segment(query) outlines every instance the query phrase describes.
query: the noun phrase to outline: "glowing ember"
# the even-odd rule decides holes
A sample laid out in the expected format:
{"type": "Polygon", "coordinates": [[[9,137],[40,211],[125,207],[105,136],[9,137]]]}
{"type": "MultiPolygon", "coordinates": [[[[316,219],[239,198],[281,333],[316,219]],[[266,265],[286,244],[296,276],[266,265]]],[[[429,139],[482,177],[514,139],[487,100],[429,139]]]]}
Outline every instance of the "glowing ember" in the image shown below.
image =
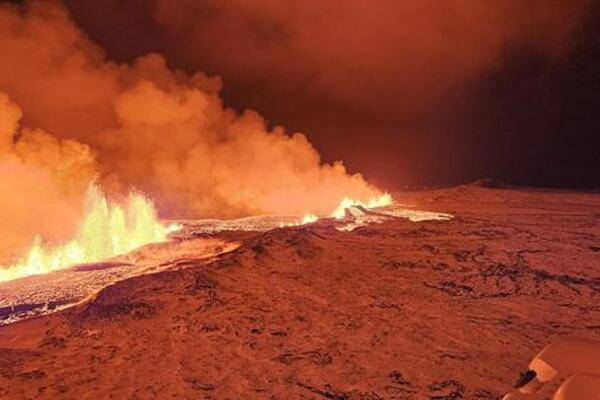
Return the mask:
{"type": "Polygon", "coordinates": [[[87,198],[87,213],[82,223],[79,227],[76,238],[69,242],[53,247],[46,246],[40,237],[36,237],[26,256],[15,265],[0,269],[0,282],[37,274],[41,274],[83,263],[95,262],[123,254],[148,243],[165,241],[169,233],[178,229],[177,225],[165,226],[158,221],[156,210],[152,201],[139,193],[130,193],[124,205],[111,204],[99,188],[93,186],[88,189],[87,198]]]}

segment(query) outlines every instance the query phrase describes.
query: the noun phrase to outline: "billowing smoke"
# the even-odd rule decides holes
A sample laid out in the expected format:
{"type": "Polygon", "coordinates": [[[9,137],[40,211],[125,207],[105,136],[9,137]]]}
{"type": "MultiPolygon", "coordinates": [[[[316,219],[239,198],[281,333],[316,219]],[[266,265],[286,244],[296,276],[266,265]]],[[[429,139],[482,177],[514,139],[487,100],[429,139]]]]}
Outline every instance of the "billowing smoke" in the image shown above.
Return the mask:
{"type": "Polygon", "coordinates": [[[3,239],[0,246],[0,262],[13,259],[19,256],[29,245],[34,235],[38,234],[50,241],[62,241],[72,234],[77,222],[81,218],[83,193],[89,182],[94,180],[97,170],[93,153],[88,146],[69,140],[61,140],[41,130],[19,129],[21,111],[18,106],[11,102],[6,94],[0,92],[0,218],[0,235],[3,239]]]}
{"type": "Polygon", "coordinates": [[[10,249],[21,249],[34,234],[59,239],[72,231],[81,209],[82,195],[89,183],[97,179],[109,193],[134,186],[155,198],[164,216],[232,216],[260,213],[330,213],[342,197],[367,198],[378,192],[359,175],[349,175],[341,163],[323,164],[318,153],[303,134],[286,134],[282,128],[269,129],[266,122],[258,113],[249,110],[239,114],[225,107],[219,96],[221,80],[198,73],[191,75],[169,69],[160,55],[152,54],[139,58],[130,64],[117,64],[106,59],[102,51],[77,28],[62,5],[55,2],[33,2],[24,6],[0,5],[0,170],[0,204],[1,236],[11,239],[2,241],[10,249]]]}
{"type": "MultiPolygon", "coordinates": [[[[350,148],[363,153],[366,146],[358,145],[354,132],[369,124],[396,132],[414,126],[415,135],[436,124],[435,116],[445,109],[445,101],[469,81],[497,66],[508,44],[528,44],[549,60],[563,53],[589,1],[503,0],[349,1],[220,1],[158,0],[148,3],[107,1],[69,3],[80,15],[92,15],[83,24],[101,38],[113,31],[109,22],[135,16],[155,29],[137,31],[137,24],[127,25],[111,43],[125,54],[126,63],[113,62],[75,23],[60,1],[34,1],[20,5],[0,3],[0,233],[13,254],[37,233],[57,241],[71,233],[80,215],[84,188],[95,179],[112,195],[136,186],[156,200],[163,217],[217,216],[226,217],[263,213],[329,214],[344,195],[365,200],[378,192],[359,175],[350,175],[341,162],[326,165],[303,133],[286,133],[282,127],[273,128],[255,111],[236,112],[223,105],[220,78],[193,71],[200,65],[249,91],[256,86],[270,99],[264,106],[307,121],[334,114],[355,122],[347,131],[340,130],[330,148],[350,148]],[[172,61],[185,68],[186,72],[168,67],[164,57],[156,52],[131,58],[130,40],[145,48],[164,50],[172,61]],[[108,24],[111,29],[93,29],[96,24],[108,24]],[[124,14],[120,7],[134,7],[124,14]]],[[[411,139],[403,138],[400,155],[394,153],[394,158],[435,164],[422,148],[437,145],[447,153],[442,135],[436,135],[428,146],[411,146],[411,139]]],[[[382,156],[369,154],[370,163],[378,163],[382,156]]],[[[396,176],[397,169],[386,168],[396,176]]]]}
{"type": "MultiPolygon", "coordinates": [[[[161,52],[170,64],[191,71],[197,69],[223,77],[225,84],[223,96],[228,104],[239,109],[250,105],[275,122],[306,132],[327,160],[343,159],[347,165],[393,187],[401,183],[456,183],[490,174],[508,179],[526,177],[535,183],[540,170],[561,169],[568,178],[575,156],[561,156],[566,145],[555,145],[560,149],[551,154],[550,136],[562,137],[572,149],[571,118],[582,118],[577,110],[560,124],[541,124],[547,117],[528,119],[526,108],[541,108],[540,115],[556,114],[551,110],[567,108],[573,95],[560,81],[581,85],[581,93],[586,90],[586,81],[578,78],[582,71],[577,65],[564,76],[559,73],[573,59],[597,1],[587,0],[216,0],[87,1],[65,0],[77,21],[113,56],[125,61],[150,50],[161,52]],[[564,97],[564,104],[554,98],[564,97]]],[[[592,116],[594,106],[588,95],[581,95],[580,101],[588,105],[592,116]]],[[[584,137],[576,144],[579,152],[588,148],[584,137]]],[[[594,59],[595,47],[578,62],[594,59]]],[[[592,70],[587,73],[590,87],[595,81],[592,70]]]]}

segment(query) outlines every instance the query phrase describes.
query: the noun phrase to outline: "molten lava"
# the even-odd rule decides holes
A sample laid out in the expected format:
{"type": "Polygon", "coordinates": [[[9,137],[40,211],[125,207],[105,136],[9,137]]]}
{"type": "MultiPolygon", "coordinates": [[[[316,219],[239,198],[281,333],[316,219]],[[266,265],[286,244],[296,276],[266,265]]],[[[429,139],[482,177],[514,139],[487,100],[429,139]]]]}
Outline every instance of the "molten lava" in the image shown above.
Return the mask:
{"type": "MultiPolygon", "coordinates": [[[[345,196],[340,202],[336,208],[330,215],[331,218],[340,219],[344,218],[347,209],[354,206],[360,206],[368,209],[387,206],[393,204],[393,199],[389,193],[385,193],[377,197],[374,197],[366,201],[357,200],[345,196]]],[[[317,221],[320,218],[314,214],[305,214],[300,222],[288,224],[281,224],[281,227],[292,226],[298,226],[312,223],[317,221]]]]}
{"type": "Polygon", "coordinates": [[[350,207],[356,206],[360,206],[368,209],[387,206],[392,204],[393,200],[390,194],[386,193],[378,197],[375,197],[370,199],[365,202],[347,197],[343,198],[337,207],[330,216],[336,219],[342,219],[345,215],[345,210],[350,207]]]}
{"type": "MultiPolygon", "coordinates": [[[[170,233],[180,228],[179,224],[165,225],[158,220],[156,209],[152,201],[140,193],[131,192],[124,204],[110,203],[98,187],[92,185],[87,192],[87,211],[74,239],[68,242],[55,246],[46,245],[41,237],[36,237],[26,255],[14,265],[0,268],[0,282],[7,281],[28,276],[42,274],[80,264],[102,261],[118,255],[124,254],[146,244],[165,241],[170,233]]],[[[392,197],[388,193],[363,201],[344,197],[329,217],[340,219],[344,217],[346,209],[353,206],[361,206],[365,208],[383,207],[393,203],[392,197]]],[[[297,223],[281,225],[282,226],[298,226],[315,222],[320,218],[314,214],[307,214],[297,223]]]]}
{"type": "Polygon", "coordinates": [[[49,246],[43,243],[42,237],[36,237],[26,255],[14,265],[4,268],[0,267],[0,282],[11,280],[27,276],[41,274],[79,264],[99,261],[123,254],[148,243],[165,241],[169,233],[177,229],[176,225],[167,226],[159,222],[153,202],[139,193],[131,192],[123,205],[109,202],[100,189],[92,185],[88,190],[87,197],[87,212],[79,228],[75,239],[57,246],[49,246]]]}

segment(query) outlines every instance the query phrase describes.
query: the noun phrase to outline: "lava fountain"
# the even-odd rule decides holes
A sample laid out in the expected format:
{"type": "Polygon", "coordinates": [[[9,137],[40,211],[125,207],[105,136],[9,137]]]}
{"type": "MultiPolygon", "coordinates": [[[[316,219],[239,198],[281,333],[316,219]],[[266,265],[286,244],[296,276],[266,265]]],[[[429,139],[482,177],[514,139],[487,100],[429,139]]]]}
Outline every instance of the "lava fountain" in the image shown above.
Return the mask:
{"type": "MultiPolygon", "coordinates": [[[[110,202],[98,186],[92,185],[87,192],[85,215],[74,239],[65,243],[54,246],[47,245],[40,235],[36,237],[26,255],[14,265],[0,268],[0,282],[12,280],[33,275],[43,274],[79,264],[97,262],[127,253],[146,244],[166,241],[169,234],[181,228],[178,224],[165,225],[159,221],[153,201],[138,192],[131,192],[123,204],[110,202]]],[[[388,193],[363,201],[344,197],[329,217],[339,219],[344,217],[346,209],[353,206],[361,206],[365,208],[375,208],[393,204],[392,198],[388,193]]],[[[297,223],[281,225],[282,227],[303,225],[315,222],[320,218],[314,214],[307,214],[297,223]]]]}
{"type": "Polygon", "coordinates": [[[55,246],[47,246],[41,237],[36,237],[26,255],[14,265],[6,267],[0,267],[0,282],[11,280],[28,276],[46,273],[78,264],[96,262],[129,252],[146,244],[165,241],[169,233],[178,229],[177,225],[166,226],[158,220],[157,213],[153,202],[142,194],[137,192],[130,192],[125,202],[121,204],[110,202],[97,186],[93,185],[88,188],[86,196],[86,214],[77,231],[76,237],[71,241],[55,246]]]}

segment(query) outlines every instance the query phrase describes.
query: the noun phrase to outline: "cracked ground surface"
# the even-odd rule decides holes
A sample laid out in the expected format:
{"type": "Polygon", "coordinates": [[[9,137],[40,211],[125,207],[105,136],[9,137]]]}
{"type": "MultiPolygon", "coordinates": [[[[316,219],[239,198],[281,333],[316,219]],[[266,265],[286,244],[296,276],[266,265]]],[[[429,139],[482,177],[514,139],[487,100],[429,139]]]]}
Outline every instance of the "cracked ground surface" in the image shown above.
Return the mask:
{"type": "Polygon", "coordinates": [[[312,225],[245,234],[238,249],[213,259],[171,260],[185,264],[185,268],[131,278],[101,290],[92,300],[68,310],[0,328],[0,399],[281,399],[330,399],[341,400],[408,399],[448,400],[463,399],[499,399],[541,347],[563,336],[600,337],[600,195],[594,194],[461,187],[449,190],[404,194],[398,200],[424,209],[454,214],[453,220],[414,222],[398,218],[341,233],[326,221],[312,225]]]}

